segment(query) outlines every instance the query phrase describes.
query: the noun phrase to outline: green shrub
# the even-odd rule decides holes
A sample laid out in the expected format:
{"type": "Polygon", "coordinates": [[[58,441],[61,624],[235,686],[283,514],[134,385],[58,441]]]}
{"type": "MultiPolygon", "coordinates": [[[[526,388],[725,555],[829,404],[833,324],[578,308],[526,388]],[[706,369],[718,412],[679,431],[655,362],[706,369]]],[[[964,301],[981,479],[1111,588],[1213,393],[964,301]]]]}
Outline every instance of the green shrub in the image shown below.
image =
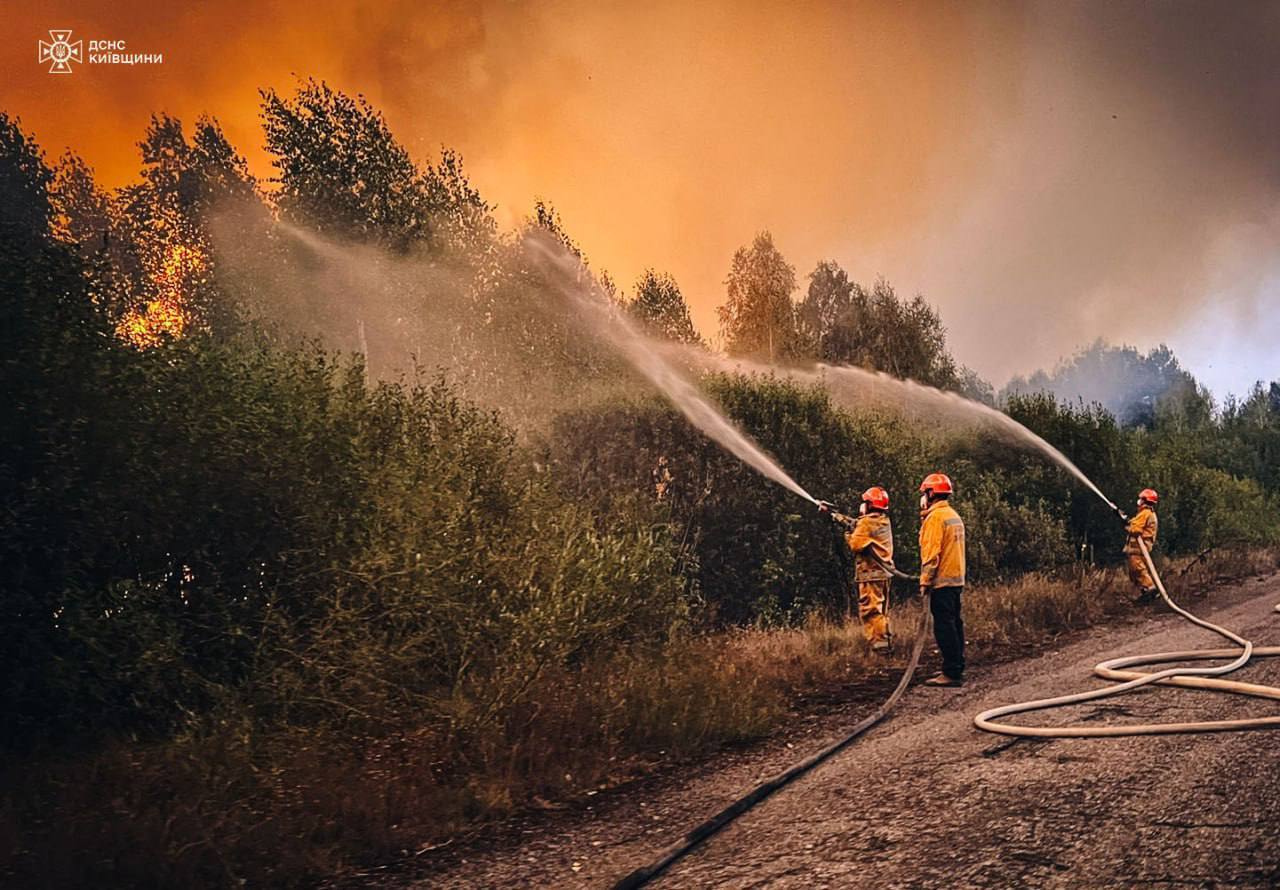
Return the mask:
{"type": "MultiPolygon", "coordinates": [[[[765,478],[720,449],[667,404],[657,401],[614,402],[562,414],[554,424],[547,447],[556,479],[572,498],[606,511],[615,509],[621,498],[644,494],[666,506],[677,537],[687,548],[682,564],[690,586],[699,593],[714,620],[730,623],[795,620],[813,609],[845,609],[852,576],[848,552],[834,525],[807,502],[765,478]]],[[[855,511],[861,491],[873,484],[888,487],[894,499],[891,512],[898,525],[898,544],[908,565],[915,550],[915,486],[921,472],[917,444],[905,427],[888,420],[854,417],[835,408],[824,391],[774,379],[716,376],[704,381],[726,411],[815,496],[855,511]]]]}

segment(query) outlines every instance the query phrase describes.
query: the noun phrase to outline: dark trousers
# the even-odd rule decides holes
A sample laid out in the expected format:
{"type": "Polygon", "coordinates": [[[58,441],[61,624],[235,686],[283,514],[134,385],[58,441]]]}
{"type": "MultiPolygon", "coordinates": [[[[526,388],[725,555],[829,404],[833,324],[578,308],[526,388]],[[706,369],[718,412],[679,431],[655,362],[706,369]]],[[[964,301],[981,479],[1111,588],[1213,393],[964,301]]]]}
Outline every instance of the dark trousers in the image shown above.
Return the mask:
{"type": "Polygon", "coordinates": [[[944,674],[954,679],[962,679],[965,669],[964,648],[965,644],[963,622],[961,614],[961,599],[962,587],[942,587],[931,590],[930,605],[936,642],[943,659],[942,669],[944,674]]]}

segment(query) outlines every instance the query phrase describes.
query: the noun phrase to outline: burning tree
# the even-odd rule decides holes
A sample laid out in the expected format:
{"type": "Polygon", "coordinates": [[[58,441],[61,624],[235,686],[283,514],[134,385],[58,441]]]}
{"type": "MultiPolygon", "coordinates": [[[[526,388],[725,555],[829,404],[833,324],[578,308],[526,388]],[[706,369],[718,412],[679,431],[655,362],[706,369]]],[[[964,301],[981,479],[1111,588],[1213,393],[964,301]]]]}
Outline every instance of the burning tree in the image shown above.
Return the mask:
{"type": "Polygon", "coordinates": [[[198,287],[205,283],[209,265],[203,250],[196,245],[175,240],[161,242],[148,251],[151,255],[144,260],[147,267],[145,284],[148,294],[125,313],[116,326],[116,334],[137,348],[150,348],[158,345],[168,338],[179,339],[187,334],[192,325],[194,316],[192,295],[198,287]]]}

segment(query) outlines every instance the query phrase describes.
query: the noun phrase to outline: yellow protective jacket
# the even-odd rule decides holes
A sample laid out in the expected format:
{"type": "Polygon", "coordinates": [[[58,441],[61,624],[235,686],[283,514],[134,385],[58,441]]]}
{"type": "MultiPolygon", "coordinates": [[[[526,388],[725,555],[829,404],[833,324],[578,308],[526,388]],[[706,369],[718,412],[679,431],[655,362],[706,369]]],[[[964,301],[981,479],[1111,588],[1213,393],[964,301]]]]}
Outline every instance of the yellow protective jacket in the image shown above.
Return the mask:
{"type": "Polygon", "coordinates": [[[935,588],[963,586],[965,582],[965,533],[963,521],[946,500],[934,501],[924,514],[919,536],[921,566],[919,583],[921,587],[935,588]]]}
{"type": "Polygon", "coordinates": [[[1129,554],[1140,554],[1138,543],[1138,538],[1143,538],[1149,551],[1155,545],[1158,529],[1158,521],[1155,511],[1148,507],[1143,507],[1129,522],[1127,528],[1127,538],[1124,553],[1129,554]]]}
{"type": "Polygon", "coordinates": [[[886,513],[870,512],[858,518],[855,527],[845,535],[846,543],[856,556],[855,579],[858,583],[888,579],[891,575],[880,563],[893,566],[893,543],[891,521],[886,513]]]}

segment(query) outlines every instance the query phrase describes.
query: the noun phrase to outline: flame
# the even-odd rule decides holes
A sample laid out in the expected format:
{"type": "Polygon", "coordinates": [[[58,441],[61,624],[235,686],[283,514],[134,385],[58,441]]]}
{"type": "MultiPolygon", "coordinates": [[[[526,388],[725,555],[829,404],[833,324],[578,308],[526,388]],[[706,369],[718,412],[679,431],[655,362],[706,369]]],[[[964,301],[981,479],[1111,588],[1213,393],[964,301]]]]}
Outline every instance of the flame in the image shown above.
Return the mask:
{"type": "Polygon", "coordinates": [[[150,281],[155,293],[154,297],[129,310],[117,325],[117,336],[139,349],[153,348],[168,339],[181,339],[192,327],[191,290],[201,280],[207,269],[207,261],[201,249],[183,244],[171,244],[166,247],[159,262],[150,275],[150,281]]]}

